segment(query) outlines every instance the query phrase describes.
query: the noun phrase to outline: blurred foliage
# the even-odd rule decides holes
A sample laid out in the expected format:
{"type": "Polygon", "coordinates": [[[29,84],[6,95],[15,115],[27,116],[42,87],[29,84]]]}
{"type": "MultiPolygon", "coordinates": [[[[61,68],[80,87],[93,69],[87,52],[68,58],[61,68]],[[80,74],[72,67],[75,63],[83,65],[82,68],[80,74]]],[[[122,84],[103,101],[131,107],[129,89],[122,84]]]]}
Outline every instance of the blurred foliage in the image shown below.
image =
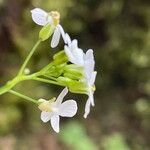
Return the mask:
{"type": "Polygon", "coordinates": [[[84,126],[81,126],[83,125],[77,122],[72,122],[68,123],[65,127],[64,125],[62,131],[60,135],[60,139],[67,145],[69,145],[75,150],[96,150],[96,148],[93,142],[92,141],[86,134],[84,126]]]}
{"type": "MultiPolygon", "coordinates": [[[[95,147],[102,150],[117,149],[149,150],[150,114],[150,25],[150,0],[58,0],[0,0],[0,83],[1,85],[14,76],[26,55],[38,37],[38,33],[41,28],[33,23],[30,13],[30,10],[35,7],[40,7],[48,11],[56,9],[61,12],[61,23],[65,30],[70,34],[72,38],[79,40],[79,47],[84,49],[93,48],[95,52],[96,64],[96,70],[98,70],[98,74],[96,82],[97,90],[95,96],[95,102],[96,106],[91,110],[92,112],[85,121],[82,117],[85,102],[82,95],[77,97],[79,109],[77,119],[81,121],[81,125],[71,123],[64,125],[64,129],[63,134],[58,137],[50,133],[48,124],[47,129],[46,138],[41,142],[45,126],[40,122],[39,115],[39,111],[35,107],[28,104],[19,102],[18,98],[8,94],[1,96],[0,111],[0,135],[2,135],[0,139],[0,147],[6,144],[4,134],[9,141],[13,141],[17,146],[20,138],[22,141],[19,150],[24,149],[30,149],[30,147],[37,150],[37,148],[46,150],[49,149],[70,149],[64,145],[69,145],[75,148],[79,148],[82,144],[80,136],[83,136],[86,144],[82,147],[95,143],[95,147]],[[30,140],[34,141],[38,146],[34,148],[30,140]],[[72,144],[73,136],[77,136],[74,143],[72,144]],[[49,147],[50,144],[55,147],[49,147]],[[39,135],[35,135],[38,131],[39,135]]],[[[42,84],[30,82],[26,84],[22,83],[17,88],[25,93],[34,97],[41,97],[48,99],[57,95],[60,90],[55,86],[47,87],[42,84]]],[[[34,56],[29,68],[35,71],[48,63],[55,51],[50,51],[50,43],[49,40],[42,44],[34,56]]],[[[58,50],[64,48],[61,43],[58,50]]],[[[12,145],[9,150],[13,149],[12,145]]],[[[71,98],[75,95],[70,95],[71,98]]]]}
{"type": "Polygon", "coordinates": [[[129,149],[126,143],[124,138],[121,134],[117,133],[114,134],[104,138],[102,142],[104,142],[102,144],[105,150],[129,150],[129,149]]]}

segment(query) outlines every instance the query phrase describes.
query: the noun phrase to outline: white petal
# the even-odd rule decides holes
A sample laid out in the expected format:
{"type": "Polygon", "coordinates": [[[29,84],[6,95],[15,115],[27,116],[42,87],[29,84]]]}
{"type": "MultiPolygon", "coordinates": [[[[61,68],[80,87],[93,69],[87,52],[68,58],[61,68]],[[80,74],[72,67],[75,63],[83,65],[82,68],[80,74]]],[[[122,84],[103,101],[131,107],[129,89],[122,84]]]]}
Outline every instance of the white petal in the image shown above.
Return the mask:
{"type": "Polygon", "coordinates": [[[95,61],[94,62],[93,50],[89,49],[86,53],[85,58],[85,62],[84,66],[85,66],[86,75],[89,81],[91,78],[92,72],[94,71],[95,61]]]}
{"type": "Polygon", "coordinates": [[[74,60],[74,64],[82,66],[84,65],[84,58],[83,60],[84,53],[82,49],[76,48],[78,49],[74,49],[73,52],[74,60]]]}
{"type": "Polygon", "coordinates": [[[96,105],[94,104],[94,100],[93,91],[92,92],[90,89],[89,93],[88,97],[89,95],[89,100],[92,106],[96,105]]]}
{"type": "Polygon", "coordinates": [[[91,78],[89,83],[90,83],[91,86],[94,85],[97,73],[95,70],[94,72],[92,72],[91,78]]]}
{"type": "Polygon", "coordinates": [[[69,35],[63,31],[65,30],[63,28],[59,23],[58,28],[59,30],[66,45],[67,43],[69,45],[71,43],[71,39],[69,35]]]}
{"type": "Polygon", "coordinates": [[[47,122],[51,119],[52,115],[52,113],[48,112],[46,112],[42,111],[41,114],[41,119],[43,122],[47,122]]]}
{"type": "Polygon", "coordinates": [[[53,115],[51,118],[51,125],[54,130],[54,131],[58,133],[59,131],[59,121],[60,119],[58,115],[53,115]]]}
{"type": "Polygon", "coordinates": [[[89,60],[93,59],[94,61],[93,51],[94,50],[90,49],[86,52],[86,60],[91,59],[89,60]]]}
{"type": "Polygon", "coordinates": [[[60,105],[62,103],[63,99],[66,95],[68,92],[68,88],[66,88],[68,87],[64,88],[57,98],[55,102],[56,105],[60,105]]]}
{"type": "Polygon", "coordinates": [[[90,107],[91,103],[89,99],[88,99],[86,103],[85,108],[84,118],[87,118],[87,116],[90,112],[90,107]]]}
{"type": "Polygon", "coordinates": [[[68,46],[65,45],[64,50],[68,58],[71,63],[76,63],[76,60],[75,60],[73,55],[68,46]]]}
{"type": "Polygon", "coordinates": [[[47,24],[48,23],[47,19],[48,15],[48,13],[43,10],[39,8],[34,8],[36,9],[31,10],[32,16],[33,21],[37,24],[43,26],[47,24]]]}
{"type": "Polygon", "coordinates": [[[77,110],[77,105],[76,101],[72,100],[68,100],[64,102],[60,105],[59,110],[59,115],[63,117],[72,117],[76,114],[77,110]]]}
{"type": "Polygon", "coordinates": [[[77,49],[78,47],[78,42],[75,38],[72,42],[72,46],[71,49],[77,49]]]}
{"type": "Polygon", "coordinates": [[[65,43],[65,33],[63,28],[59,23],[58,28],[58,29],[61,34],[64,41],[65,43]]]}
{"type": "Polygon", "coordinates": [[[67,45],[71,44],[71,38],[70,37],[66,32],[65,36],[65,40],[64,40],[66,44],[69,44],[67,45]]]}
{"type": "Polygon", "coordinates": [[[58,46],[60,39],[60,34],[61,36],[60,31],[58,28],[58,26],[57,26],[52,37],[51,43],[51,47],[53,48],[57,47],[57,44],[58,46]]]}

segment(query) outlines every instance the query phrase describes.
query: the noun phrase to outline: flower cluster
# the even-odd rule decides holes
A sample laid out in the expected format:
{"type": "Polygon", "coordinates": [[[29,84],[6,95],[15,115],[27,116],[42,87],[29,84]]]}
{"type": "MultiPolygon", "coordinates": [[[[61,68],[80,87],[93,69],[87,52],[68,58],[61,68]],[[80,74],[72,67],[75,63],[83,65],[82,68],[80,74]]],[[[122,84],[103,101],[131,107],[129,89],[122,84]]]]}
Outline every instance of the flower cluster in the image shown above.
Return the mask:
{"type": "MultiPolygon", "coordinates": [[[[59,84],[66,87],[61,93],[56,100],[57,101],[52,100],[48,101],[41,99],[39,101],[39,109],[42,110],[41,116],[41,120],[44,122],[50,121],[53,128],[56,132],[59,132],[59,116],[66,117],[72,117],[76,114],[77,110],[77,103],[73,100],[68,100],[62,103],[62,101],[64,97],[68,92],[68,90],[75,93],[87,94],[88,95],[88,99],[86,103],[84,117],[85,119],[90,112],[90,107],[95,105],[94,104],[94,97],[93,95],[95,90],[95,86],[94,84],[97,72],[95,70],[94,72],[95,63],[92,49],[87,50],[86,54],[82,49],[78,47],[78,41],[75,39],[72,40],[68,34],[64,30],[59,21],[60,19],[60,14],[56,11],[52,11],[49,13],[39,8],[36,8],[31,11],[33,21],[37,24],[41,26],[47,30],[43,31],[49,32],[49,30],[53,30],[51,31],[52,37],[52,39],[50,44],[52,48],[56,48],[59,43],[61,36],[63,40],[65,45],[64,46],[64,50],[55,54],[54,58],[54,62],[53,65],[49,65],[49,66],[43,69],[44,75],[47,76],[51,74],[59,84]],[[46,28],[47,27],[45,26],[49,26],[49,28],[46,28]]],[[[41,36],[39,35],[42,39],[46,39],[49,37],[43,37],[47,34],[41,34],[41,36]]]]}

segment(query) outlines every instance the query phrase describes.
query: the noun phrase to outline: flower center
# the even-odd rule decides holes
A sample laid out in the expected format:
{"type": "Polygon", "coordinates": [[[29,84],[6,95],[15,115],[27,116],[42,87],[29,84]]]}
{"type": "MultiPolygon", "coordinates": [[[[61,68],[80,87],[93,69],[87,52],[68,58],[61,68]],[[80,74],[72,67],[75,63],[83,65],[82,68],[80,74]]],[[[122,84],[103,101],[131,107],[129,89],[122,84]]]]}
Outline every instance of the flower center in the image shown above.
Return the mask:
{"type": "Polygon", "coordinates": [[[56,27],[59,23],[60,19],[60,13],[56,11],[52,11],[51,10],[50,15],[53,19],[54,24],[56,27]]]}
{"type": "Polygon", "coordinates": [[[55,97],[51,99],[52,100],[47,101],[43,99],[40,99],[39,102],[40,103],[38,107],[41,111],[49,112],[53,112],[56,111],[54,106],[53,105],[56,98],[55,97]]]}

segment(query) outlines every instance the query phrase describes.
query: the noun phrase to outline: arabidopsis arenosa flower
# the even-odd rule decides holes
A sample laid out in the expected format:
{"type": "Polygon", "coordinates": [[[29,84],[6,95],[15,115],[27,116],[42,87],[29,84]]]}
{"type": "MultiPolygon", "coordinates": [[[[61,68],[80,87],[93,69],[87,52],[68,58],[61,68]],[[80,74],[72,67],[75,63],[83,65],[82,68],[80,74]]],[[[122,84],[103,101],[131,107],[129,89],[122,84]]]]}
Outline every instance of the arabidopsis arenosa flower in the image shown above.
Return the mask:
{"type": "Polygon", "coordinates": [[[39,109],[42,110],[41,116],[41,120],[44,122],[46,122],[50,121],[51,125],[54,130],[54,131],[58,133],[59,131],[59,124],[60,116],[63,117],[72,117],[76,114],[77,110],[77,105],[76,101],[72,100],[68,100],[62,103],[63,99],[68,92],[68,90],[69,89],[65,88],[64,89],[57,98],[56,101],[47,101],[43,99],[40,99],[39,102],[40,102],[39,109]]]}
{"type": "Polygon", "coordinates": [[[44,26],[47,24],[54,25],[55,27],[54,33],[52,37],[51,43],[51,47],[54,48],[57,46],[60,40],[61,35],[62,36],[65,43],[67,44],[71,42],[71,40],[68,34],[64,32],[63,28],[62,27],[59,23],[60,18],[60,14],[56,11],[52,11],[49,13],[39,8],[34,8],[36,9],[31,10],[32,18],[35,23],[39,25],[44,26]]]}
{"type": "Polygon", "coordinates": [[[85,108],[84,118],[87,118],[87,116],[90,112],[90,107],[91,105],[94,106],[94,99],[93,95],[95,90],[95,88],[94,84],[97,72],[95,70],[94,72],[95,62],[93,54],[93,50],[91,49],[88,50],[85,55],[82,49],[78,48],[77,41],[78,40],[72,40],[70,44],[66,45],[65,46],[64,50],[70,62],[77,65],[82,66],[84,71],[84,79],[82,79],[87,85],[87,89],[88,99],[86,103],[85,108]]]}

